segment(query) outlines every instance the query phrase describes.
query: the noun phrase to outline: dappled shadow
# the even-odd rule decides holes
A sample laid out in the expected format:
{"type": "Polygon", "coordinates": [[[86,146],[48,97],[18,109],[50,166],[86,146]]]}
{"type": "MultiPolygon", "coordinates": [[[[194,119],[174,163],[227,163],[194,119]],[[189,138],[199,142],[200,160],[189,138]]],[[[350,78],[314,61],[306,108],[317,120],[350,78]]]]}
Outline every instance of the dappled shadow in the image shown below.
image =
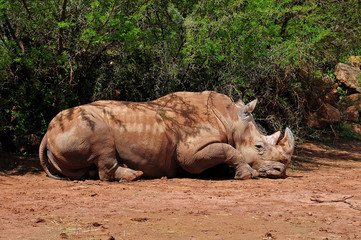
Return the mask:
{"type": "Polygon", "coordinates": [[[30,156],[24,156],[17,154],[12,154],[0,152],[0,175],[24,175],[29,173],[32,174],[39,174],[42,170],[38,157],[33,156],[29,157],[30,156]]]}
{"type": "Polygon", "coordinates": [[[57,114],[51,122],[48,127],[48,131],[52,130],[54,128],[58,128],[63,132],[68,131],[70,126],[66,123],[72,122],[74,119],[78,118],[80,119],[88,125],[93,132],[95,128],[95,122],[92,115],[88,113],[87,109],[81,106],[80,107],[76,107],[68,109],[65,110],[57,114]]]}
{"type": "MultiPolygon", "coordinates": [[[[184,92],[173,93],[152,101],[144,102],[108,101],[98,101],[63,111],[55,117],[49,126],[48,131],[56,128],[55,132],[66,132],[74,125],[80,125],[83,121],[89,126],[89,130],[94,131],[96,125],[104,123],[109,124],[111,129],[119,130],[120,129],[125,132],[134,131],[134,125],[142,127],[149,126],[156,129],[164,129],[169,135],[173,135],[176,139],[186,138],[199,135],[202,131],[209,131],[211,127],[220,128],[218,119],[214,112],[214,102],[222,110],[233,104],[230,99],[224,95],[213,92],[202,92],[198,93],[184,92]]],[[[150,131],[149,134],[154,134],[154,131],[150,131]]],[[[232,113],[236,118],[236,112],[232,113]]],[[[87,126],[83,123],[82,126],[87,126]]]]}
{"type": "MultiPolygon", "coordinates": [[[[117,105],[122,108],[126,107],[128,109],[134,114],[141,116],[143,116],[142,113],[153,114],[155,120],[160,124],[165,123],[170,128],[174,130],[177,128],[184,128],[181,130],[185,131],[184,126],[192,129],[187,134],[191,135],[198,135],[201,128],[202,122],[211,122],[214,117],[210,112],[209,106],[207,104],[208,99],[214,94],[194,93],[172,93],[155,100],[147,102],[111,102],[115,105],[117,105]],[[200,95],[197,98],[196,95],[200,95]]],[[[108,114],[115,123],[117,120],[121,119],[125,122],[126,117],[120,116],[115,116],[108,112],[108,114]]],[[[137,121],[143,122],[146,120],[140,119],[137,121]]],[[[91,105],[95,105],[98,103],[94,103],[91,105]]]]}
{"type": "MultiPolygon", "coordinates": [[[[210,98],[220,95],[216,93],[173,93],[152,101],[146,102],[105,101],[99,101],[65,110],[59,113],[52,121],[47,130],[57,128],[64,133],[69,128],[68,123],[74,120],[87,122],[93,132],[97,123],[93,120],[105,121],[109,119],[111,124],[115,124],[120,128],[126,130],[127,124],[133,124],[126,122],[130,115],[121,115],[118,110],[130,110],[125,114],[132,114],[132,119],[142,123],[146,120],[140,118],[145,114],[149,116],[154,116],[154,119],[159,123],[161,122],[168,123],[168,127],[181,126],[185,126],[190,127],[198,125],[202,122],[209,122],[214,121],[214,115],[211,109],[210,98]]],[[[200,129],[193,129],[188,134],[198,134],[200,129]]]]}
{"type": "Polygon", "coordinates": [[[335,165],[336,161],[342,161],[361,162],[361,141],[345,141],[347,142],[325,143],[321,143],[317,142],[313,143],[305,143],[296,148],[293,158],[292,157],[291,167],[298,170],[307,171],[311,171],[318,168],[323,166],[332,167],[338,167],[335,165]]]}

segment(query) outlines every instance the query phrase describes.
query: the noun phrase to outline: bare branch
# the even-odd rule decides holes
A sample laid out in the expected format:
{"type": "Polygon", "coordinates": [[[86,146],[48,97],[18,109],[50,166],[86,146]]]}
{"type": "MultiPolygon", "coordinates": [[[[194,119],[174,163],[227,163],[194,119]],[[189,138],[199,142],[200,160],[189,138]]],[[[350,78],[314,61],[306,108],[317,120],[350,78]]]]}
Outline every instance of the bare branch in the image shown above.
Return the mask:
{"type": "Polygon", "coordinates": [[[24,8],[25,8],[28,14],[30,19],[33,20],[32,15],[29,8],[28,7],[28,6],[26,2],[26,0],[22,0],[24,8]]]}
{"type": "Polygon", "coordinates": [[[309,200],[314,201],[318,203],[320,203],[331,202],[329,203],[336,202],[346,202],[346,200],[351,198],[354,196],[345,196],[341,199],[326,200],[322,200],[318,198],[313,198],[313,197],[309,200]]]}
{"type": "Polygon", "coordinates": [[[315,202],[318,203],[333,203],[340,202],[348,204],[350,208],[355,209],[353,210],[361,211],[361,208],[357,206],[355,206],[351,203],[347,201],[349,199],[353,197],[352,195],[350,196],[345,196],[341,199],[328,200],[324,200],[317,198],[310,198],[310,200],[315,202]]]}
{"type": "MultiPolygon", "coordinates": [[[[57,53],[58,55],[62,53],[64,47],[63,44],[63,37],[64,39],[63,32],[63,28],[59,28],[58,46],[57,53]]],[[[65,20],[66,14],[66,10],[67,0],[63,0],[61,14],[60,12],[60,17],[59,22],[63,22],[65,20]]]]}
{"type": "Polygon", "coordinates": [[[20,31],[19,30],[18,25],[16,29],[17,30],[14,30],[7,16],[5,14],[5,24],[7,28],[9,31],[10,35],[13,39],[14,40],[17,42],[22,51],[23,56],[25,53],[25,49],[24,45],[20,39],[18,38],[16,33],[20,31]]]}
{"type": "MultiPolygon", "coordinates": [[[[118,0],[114,0],[112,8],[109,14],[107,19],[102,25],[99,29],[96,30],[96,34],[97,33],[103,29],[104,29],[105,25],[109,22],[111,16],[114,11],[116,5],[116,1],[118,0]]],[[[95,36],[92,36],[88,43],[86,47],[85,47],[81,50],[76,53],[75,55],[83,54],[83,53],[88,51],[93,41],[95,36]]]]}

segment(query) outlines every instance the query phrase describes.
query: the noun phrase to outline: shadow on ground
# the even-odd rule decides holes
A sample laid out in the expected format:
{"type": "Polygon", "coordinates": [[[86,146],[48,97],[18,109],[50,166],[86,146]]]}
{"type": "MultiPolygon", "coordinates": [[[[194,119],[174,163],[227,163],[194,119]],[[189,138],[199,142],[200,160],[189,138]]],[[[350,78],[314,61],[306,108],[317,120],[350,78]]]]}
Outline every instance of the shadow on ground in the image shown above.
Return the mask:
{"type": "Polygon", "coordinates": [[[19,154],[12,154],[8,153],[0,152],[0,175],[24,175],[29,173],[34,174],[39,174],[42,170],[40,163],[40,162],[37,156],[23,156],[19,154]]]}
{"type": "Polygon", "coordinates": [[[345,142],[341,141],[340,142],[330,143],[322,143],[318,142],[308,143],[304,143],[297,148],[297,146],[293,158],[291,162],[291,167],[297,170],[306,171],[311,171],[320,167],[337,167],[337,161],[357,161],[361,162],[361,154],[359,150],[359,147],[361,143],[360,141],[349,141],[345,142]]]}

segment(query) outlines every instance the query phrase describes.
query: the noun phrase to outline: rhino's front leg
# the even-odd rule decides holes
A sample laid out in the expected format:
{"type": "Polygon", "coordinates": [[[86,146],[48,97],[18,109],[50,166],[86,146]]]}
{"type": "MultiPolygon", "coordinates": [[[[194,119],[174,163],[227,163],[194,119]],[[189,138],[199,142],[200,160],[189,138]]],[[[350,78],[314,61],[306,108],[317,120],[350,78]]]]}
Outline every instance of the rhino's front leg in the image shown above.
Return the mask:
{"type": "Polygon", "coordinates": [[[258,172],[250,167],[245,161],[241,153],[231,146],[231,145],[223,143],[212,143],[203,148],[197,152],[189,159],[182,162],[182,167],[188,172],[197,174],[202,172],[207,169],[220,164],[225,163],[236,170],[235,179],[244,179],[255,178],[258,176],[258,172]]]}
{"type": "Polygon", "coordinates": [[[245,163],[239,165],[235,167],[236,171],[235,176],[234,178],[237,179],[246,180],[244,179],[257,178],[259,175],[259,173],[255,170],[250,167],[249,164],[245,163]]]}

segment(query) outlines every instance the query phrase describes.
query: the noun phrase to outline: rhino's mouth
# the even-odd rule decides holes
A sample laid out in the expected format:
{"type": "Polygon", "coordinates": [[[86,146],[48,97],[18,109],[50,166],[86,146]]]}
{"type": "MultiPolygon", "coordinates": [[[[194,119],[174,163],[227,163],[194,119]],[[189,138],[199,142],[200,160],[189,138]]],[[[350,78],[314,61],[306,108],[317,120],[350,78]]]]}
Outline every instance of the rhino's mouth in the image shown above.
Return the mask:
{"type": "Polygon", "coordinates": [[[272,178],[284,178],[287,176],[286,173],[286,168],[284,164],[280,163],[275,163],[277,164],[272,164],[262,167],[258,169],[259,177],[272,178]]]}

